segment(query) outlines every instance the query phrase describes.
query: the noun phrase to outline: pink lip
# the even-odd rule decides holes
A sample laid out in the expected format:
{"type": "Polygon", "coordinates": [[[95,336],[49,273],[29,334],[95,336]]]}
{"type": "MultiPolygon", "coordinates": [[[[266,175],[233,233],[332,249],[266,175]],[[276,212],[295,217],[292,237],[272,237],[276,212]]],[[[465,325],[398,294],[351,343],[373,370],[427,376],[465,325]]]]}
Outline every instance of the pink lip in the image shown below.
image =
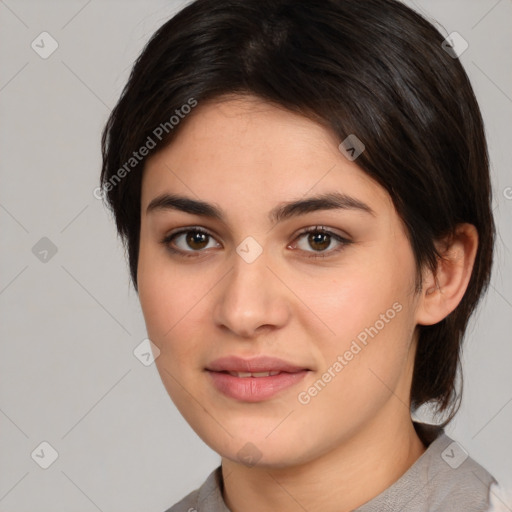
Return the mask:
{"type": "Polygon", "coordinates": [[[280,359],[264,356],[248,359],[244,359],[233,356],[218,359],[209,364],[206,369],[215,387],[228,397],[247,402],[259,402],[270,398],[281,391],[294,385],[301,381],[310,370],[294,365],[280,359]],[[271,371],[281,371],[277,375],[262,377],[239,377],[228,374],[231,372],[248,372],[255,373],[271,371]]]}
{"type": "Polygon", "coordinates": [[[295,365],[281,359],[267,356],[260,356],[248,359],[241,358],[236,356],[229,356],[217,359],[210,363],[205,369],[218,372],[226,371],[243,372],[249,372],[253,373],[269,371],[279,371],[293,373],[308,369],[308,368],[295,365]]]}

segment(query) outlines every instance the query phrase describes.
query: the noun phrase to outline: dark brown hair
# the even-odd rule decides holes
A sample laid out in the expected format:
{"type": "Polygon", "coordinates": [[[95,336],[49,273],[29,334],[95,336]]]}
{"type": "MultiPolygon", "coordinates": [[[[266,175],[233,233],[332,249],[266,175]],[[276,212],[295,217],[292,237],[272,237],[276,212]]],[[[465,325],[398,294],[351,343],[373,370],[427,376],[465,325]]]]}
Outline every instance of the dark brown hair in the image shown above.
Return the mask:
{"type": "Polygon", "coordinates": [[[101,175],[102,192],[115,216],[117,229],[127,249],[132,280],[137,291],[137,268],[139,247],[141,182],[145,158],[133,158],[140,147],[157,145],[153,152],[169,143],[186,120],[184,106],[214,100],[230,94],[251,94],[324,124],[341,140],[354,133],[367,149],[356,159],[360,168],[386,189],[407,229],[417,266],[416,291],[422,287],[421,270],[426,267],[435,270],[439,255],[433,242],[453,234],[458,223],[469,222],[478,229],[479,243],[473,272],[466,292],[458,307],[438,324],[420,327],[411,394],[412,409],[431,401],[439,412],[451,410],[450,421],[461,403],[455,385],[463,337],[469,318],[489,283],[495,233],[491,202],[488,154],[481,114],[468,78],[458,58],[442,49],[443,36],[424,18],[396,0],[198,0],[185,7],[154,34],[135,63],[128,82],[105,127],[102,140],[103,164],[101,175]]]}

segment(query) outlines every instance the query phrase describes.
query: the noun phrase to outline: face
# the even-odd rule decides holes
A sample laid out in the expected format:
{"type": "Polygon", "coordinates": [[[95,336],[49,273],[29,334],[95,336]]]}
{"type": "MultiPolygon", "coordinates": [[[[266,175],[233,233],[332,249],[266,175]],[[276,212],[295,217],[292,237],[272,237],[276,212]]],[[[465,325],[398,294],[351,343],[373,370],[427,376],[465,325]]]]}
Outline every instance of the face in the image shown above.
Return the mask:
{"type": "Polygon", "coordinates": [[[147,160],[142,183],[140,248],[138,270],[139,295],[149,337],[160,351],[155,363],[170,397],[189,424],[212,449],[234,461],[251,459],[258,464],[279,467],[307,462],[349,441],[361,431],[409,417],[408,402],[413,363],[417,300],[414,294],[415,262],[405,229],[386,191],[337,149],[341,141],[323,127],[310,120],[249,96],[200,104],[183,123],[174,141],[147,160]]]}

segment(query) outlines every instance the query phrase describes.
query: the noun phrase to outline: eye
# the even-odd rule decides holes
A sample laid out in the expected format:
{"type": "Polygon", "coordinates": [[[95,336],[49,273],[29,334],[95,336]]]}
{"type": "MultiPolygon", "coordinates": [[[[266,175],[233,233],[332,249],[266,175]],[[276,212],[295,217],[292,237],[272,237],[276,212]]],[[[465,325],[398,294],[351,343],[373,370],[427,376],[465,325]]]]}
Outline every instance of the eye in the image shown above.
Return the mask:
{"type": "Polygon", "coordinates": [[[344,249],[346,245],[352,243],[351,241],[321,226],[316,226],[305,230],[299,234],[296,240],[305,239],[300,242],[294,242],[294,245],[299,246],[299,249],[307,252],[314,253],[307,256],[312,258],[321,257],[327,257],[344,249]],[[326,249],[337,244],[336,248],[327,251],[326,249]],[[307,246],[312,247],[312,251],[307,249],[307,246]],[[305,242],[301,247],[301,242],[305,242]]]}
{"type": "MultiPolygon", "coordinates": [[[[343,250],[345,246],[353,242],[321,226],[316,226],[302,231],[296,238],[294,242],[289,247],[295,249],[296,245],[302,251],[310,253],[307,257],[313,258],[326,257],[343,250]],[[333,245],[337,246],[327,251],[333,245]],[[311,247],[314,250],[309,250],[307,246],[311,247]]],[[[206,249],[220,246],[220,244],[214,242],[214,236],[206,230],[200,227],[191,227],[168,234],[160,241],[171,253],[186,257],[195,257],[200,255],[206,249]]]]}
{"type": "Polygon", "coordinates": [[[198,253],[204,250],[215,246],[208,245],[213,240],[213,236],[207,231],[199,227],[194,227],[192,228],[183,229],[165,236],[161,242],[167,249],[173,253],[177,253],[186,257],[197,256],[193,253],[198,253]],[[173,245],[177,247],[176,249],[173,245]]]}

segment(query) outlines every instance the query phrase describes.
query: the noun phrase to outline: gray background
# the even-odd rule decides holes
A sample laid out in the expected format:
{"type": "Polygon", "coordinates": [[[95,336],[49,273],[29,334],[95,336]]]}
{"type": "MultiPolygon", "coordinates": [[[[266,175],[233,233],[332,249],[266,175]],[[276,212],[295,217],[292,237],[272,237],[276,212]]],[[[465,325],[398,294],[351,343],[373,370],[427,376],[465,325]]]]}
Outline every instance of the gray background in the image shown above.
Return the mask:
{"type": "MultiPolygon", "coordinates": [[[[132,352],[147,335],[136,295],[129,285],[127,265],[110,216],[93,194],[100,173],[100,132],[125,83],[134,60],[151,34],[185,3],[166,1],[47,1],[0,0],[0,174],[0,227],[2,232],[0,278],[0,511],[150,511],[161,512],[199,485],[221,458],[205,446],[181,417],[166,394],[154,365],[144,366],[132,352]],[[49,32],[60,46],[48,59],[42,59],[30,46],[43,30],[49,32]],[[47,469],[42,469],[30,455],[45,440],[58,451],[58,459],[47,469]],[[44,256],[44,236],[51,240],[58,252],[44,256]]],[[[444,35],[457,30],[470,44],[461,58],[473,84],[484,115],[491,155],[495,213],[499,232],[492,286],[469,328],[464,352],[465,392],[462,410],[446,431],[497,478],[512,487],[512,383],[511,360],[512,274],[510,265],[512,197],[511,161],[512,73],[511,0],[424,1],[407,3],[437,21],[444,35]]],[[[40,461],[50,453],[38,451],[40,461]]]]}

